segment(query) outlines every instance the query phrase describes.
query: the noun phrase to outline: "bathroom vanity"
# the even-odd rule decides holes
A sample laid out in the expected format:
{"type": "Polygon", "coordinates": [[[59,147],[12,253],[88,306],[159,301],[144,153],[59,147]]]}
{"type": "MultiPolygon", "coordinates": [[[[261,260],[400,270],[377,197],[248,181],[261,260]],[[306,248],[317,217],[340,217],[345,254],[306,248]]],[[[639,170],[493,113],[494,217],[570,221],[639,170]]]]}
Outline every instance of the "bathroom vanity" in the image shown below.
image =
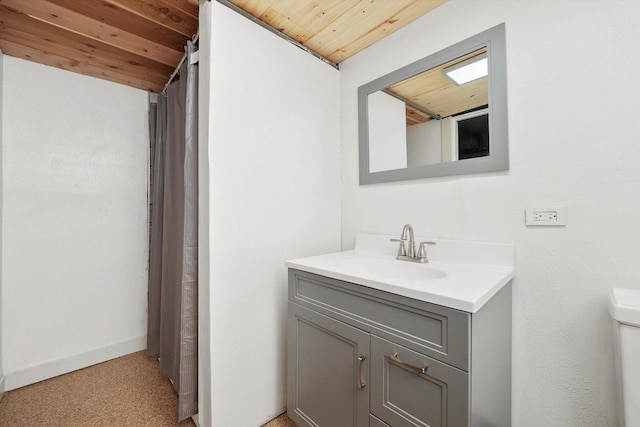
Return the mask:
{"type": "Polygon", "coordinates": [[[360,426],[509,426],[511,422],[511,282],[513,276],[513,246],[501,244],[436,240],[436,246],[430,249],[430,262],[424,265],[395,260],[395,245],[389,242],[390,236],[358,235],[355,251],[288,261],[289,280],[288,415],[300,426],[341,427],[360,426]]]}

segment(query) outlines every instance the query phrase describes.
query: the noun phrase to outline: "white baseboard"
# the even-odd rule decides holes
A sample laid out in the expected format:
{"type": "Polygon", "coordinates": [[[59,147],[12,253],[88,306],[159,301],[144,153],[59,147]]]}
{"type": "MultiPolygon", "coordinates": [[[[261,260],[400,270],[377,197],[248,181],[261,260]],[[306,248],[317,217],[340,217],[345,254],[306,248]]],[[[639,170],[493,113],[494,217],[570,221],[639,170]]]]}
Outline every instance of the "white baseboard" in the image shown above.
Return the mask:
{"type": "Polygon", "coordinates": [[[5,391],[5,377],[6,376],[2,375],[0,377],[0,401],[1,401],[5,391]]]}
{"type": "Polygon", "coordinates": [[[5,374],[6,376],[5,390],[9,391],[74,371],[142,350],[146,349],[146,336],[141,336],[132,339],[67,357],[5,374]]]}

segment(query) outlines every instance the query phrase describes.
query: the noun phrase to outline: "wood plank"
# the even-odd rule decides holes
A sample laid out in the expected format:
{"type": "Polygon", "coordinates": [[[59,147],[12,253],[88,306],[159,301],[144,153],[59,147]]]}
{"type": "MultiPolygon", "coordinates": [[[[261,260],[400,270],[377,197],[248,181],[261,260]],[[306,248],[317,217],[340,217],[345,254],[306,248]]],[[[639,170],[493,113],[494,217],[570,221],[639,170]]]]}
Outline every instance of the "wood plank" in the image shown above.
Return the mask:
{"type": "Polygon", "coordinates": [[[0,7],[0,38],[12,42],[36,49],[44,50],[58,56],[64,57],[82,63],[89,63],[107,69],[118,70],[119,73],[155,82],[166,82],[173,71],[173,68],[115,48],[111,46],[59,28],[11,10],[1,5],[0,7]]]}
{"type": "Polygon", "coordinates": [[[199,18],[199,4],[197,0],[158,0],[167,3],[184,11],[194,17],[199,18]]]}
{"type": "Polygon", "coordinates": [[[160,5],[157,1],[149,0],[104,0],[108,3],[128,11],[148,20],[154,22],[190,38],[198,32],[198,19],[182,10],[164,2],[160,5]]]}
{"type": "Polygon", "coordinates": [[[316,0],[312,1],[288,0],[231,0],[229,1],[300,43],[304,43],[311,37],[329,25],[340,16],[356,5],[358,0],[316,0]]]}
{"type": "Polygon", "coordinates": [[[286,16],[279,13],[275,10],[271,8],[267,8],[263,14],[259,16],[259,19],[268,24],[272,27],[292,38],[302,44],[314,35],[307,31],[302,27],[297,25],[286,16]]]}
{"type": "Polygon", "coordinates": [[[82,63],[78,61],[55,55],[40,49],[35,49],[19,44],[0,39],[0,49],[7,55],[77,73],[92,77],[98,78],[121,84],[147,91],[162,92],[164,85],[129,76],[123,75],[113,70],[97,67],[87,63],[82,63]]]}
{"type": "Polygon", "coordinates": [[[359,0],[320,0],[300,2],[296,0],[277,0],[272,7],[291,21],[315,35],[328,27],[333,22],[353,8],[357,6],[359,0]]]}
{"type": "Polygon", "coordinates": [[[406,125],[409,126],[426,122],[431,120],[431,117],[424,113],[416,109],[406,106],[406,125]]]}
{"type": "Polygon", "coordinates": [[[101,22],[55,4],[44,0],[0,0],[0,4],[23,13],[40,20],[108,44],[127,51],[173,67],[177,65],[185,52],[174,50],[162,45],[101,22]]]}
{"type": "Polygon", "coordinates": [[[234,4],[333,62],[339,62],[446,2],[446,0],[276,0],[229,0],[234,4]]]}
{"type": "Polygon", "coordinates": [[[47,0],[51,2],[80,14],[138,36],[170,48],[177,51],[183,51],[188,37],[156,23],[141,18],[137,15],[103,0],[47,0]]]}
{"type": "Polygon", "coordinates": [[[257,18],[263,14],[270,7],[274,5],[274,1],[268,0],[229,0],[229,1],[257,18]]]}
{"type": "Polygon", "coordinates": [[[444,75],[443,69],[449,67],[472,57],[485,53],[487,49],[483,48],[462,56],[432,69],[393,85],[387,89],[392,92],[444,117],[483,106],[488,104],[488,79],[485,77],[460,86],[456,85],[444,75]]]}
{"type": "Polygon", "coordinates": [[[357,6],[352,8],[347,12],[338,17],[328,26],[319,32],[306,43],[307,47],[321,54],[333,62],[339,62],[386,36],[419,17],[444,3],[447,0],[398,0],[394,1],[376,0],[359,0],[357,6]]]}

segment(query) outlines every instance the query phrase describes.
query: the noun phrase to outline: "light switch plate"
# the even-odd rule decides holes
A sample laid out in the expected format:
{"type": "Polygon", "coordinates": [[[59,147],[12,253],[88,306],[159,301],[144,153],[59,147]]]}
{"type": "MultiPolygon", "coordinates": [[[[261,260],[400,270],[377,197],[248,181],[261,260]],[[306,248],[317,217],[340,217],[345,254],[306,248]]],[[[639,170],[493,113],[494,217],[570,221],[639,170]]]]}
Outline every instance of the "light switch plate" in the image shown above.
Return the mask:
{"type": "Polygon", "coordinates": [[[562,206],[546,207],[526,208],[525,213],[525,223],[529,226],[566,226],[567,222],[566,207],[562,206]]]}

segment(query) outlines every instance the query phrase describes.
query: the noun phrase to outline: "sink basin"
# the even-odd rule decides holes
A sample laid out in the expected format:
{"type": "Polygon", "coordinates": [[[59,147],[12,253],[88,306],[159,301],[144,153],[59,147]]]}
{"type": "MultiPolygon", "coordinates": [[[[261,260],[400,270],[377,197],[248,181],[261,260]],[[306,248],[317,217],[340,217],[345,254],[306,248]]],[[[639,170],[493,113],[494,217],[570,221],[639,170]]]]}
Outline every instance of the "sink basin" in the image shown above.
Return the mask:
{"type": "Polygon", "coordinates": [[[434,268],[427,264],[416,263],[385,258],[367,257],[357,257],[344,257],[337,262],[340,267],[355,274],[363,274],[388,279],[415,281],[432,280],[444,278],[447,274],[443,271],[434,268]]]}

